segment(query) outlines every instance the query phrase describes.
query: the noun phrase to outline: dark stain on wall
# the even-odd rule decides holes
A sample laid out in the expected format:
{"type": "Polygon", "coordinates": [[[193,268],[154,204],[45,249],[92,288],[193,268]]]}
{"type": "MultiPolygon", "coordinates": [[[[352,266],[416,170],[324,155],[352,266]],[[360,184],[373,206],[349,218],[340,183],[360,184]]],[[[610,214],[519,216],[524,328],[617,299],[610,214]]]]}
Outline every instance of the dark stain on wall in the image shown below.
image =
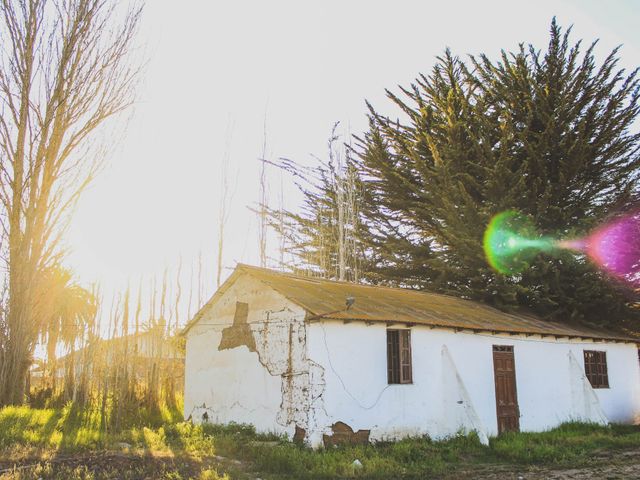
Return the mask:
{"type": "Polygon", "coordinates": [[[247,322],[248,316],[248,303],[236,302],[236,308],[232,325],[222,330],[222,335],[218,350],[232,349],[241,346],[247,346],[250,351],[256,352],[255,338],[250,326],[247,322]]]}
{"type": "Polygon", "coordinates": [[[350,426],[343,422],[336,422],[331,427],[332,431],[332,435],[323,435],[323,442],[325,447],[337,445],[342,445],[367,444],[369,441],[370,430],[359,430],[355,433],[350,426]]]}

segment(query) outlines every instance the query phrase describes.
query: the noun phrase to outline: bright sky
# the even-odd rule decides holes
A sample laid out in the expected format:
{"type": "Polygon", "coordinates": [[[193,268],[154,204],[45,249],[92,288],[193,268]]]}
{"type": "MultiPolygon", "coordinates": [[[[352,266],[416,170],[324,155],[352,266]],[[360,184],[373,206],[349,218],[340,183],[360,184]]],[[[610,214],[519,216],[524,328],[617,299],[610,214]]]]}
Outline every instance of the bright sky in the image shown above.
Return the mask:
{"type": "MultiPolygon", "coordinates": [[[[428,73],[447,45],[457,55],[484,53],[495,59],[501,49],[514,50],[521,41],[545,49],[552,15],[565,27],[573,23],[573,40],[601,38],[597,53],[602,56],[621,43],[622,65],[630,69],[640,66],[640,2],[632,0],[590,1],[384,1],[186,1],[148,0],[139,39],[147,50],[149,60],[124,140],[114,145],[107,165],[81,199],[67,236],[68,263],[83,284],[99,281],[106,291],[123,288],[126,282],[161,274],[165,266],[174,268],[180,255],[187,270],[201,251],[207,271],[207,294],[213,292],[221,163],[228,145],[233,185],[238,177],[225,242],[224,267],[233,267],[236,262],[258,264],[257,217],[246,207],[258,201],[258,174],[265,119],[268,158],[287,157],[306,164],[313,162],[312,155],[326,157],[326,141],[336,120],[356,134],[366,127],[365,99],[390,114],[383,89],[408,84],[421,72],[428,73]]],[[[271,172],[271,197],[276,203],[281,183],[279,174],[271,172]]],[[[295,189],[285,178],[283,183],[286,200],[292,207],[296,201],[295,189]]]]}

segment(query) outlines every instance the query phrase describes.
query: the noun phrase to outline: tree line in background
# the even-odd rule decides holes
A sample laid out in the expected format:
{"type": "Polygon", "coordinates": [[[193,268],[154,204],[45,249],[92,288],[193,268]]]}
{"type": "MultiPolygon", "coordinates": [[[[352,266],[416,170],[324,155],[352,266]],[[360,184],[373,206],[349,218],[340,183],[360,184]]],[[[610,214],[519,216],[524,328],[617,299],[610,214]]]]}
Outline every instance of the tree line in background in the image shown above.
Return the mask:
{"type": "MultiPolygon", "coordinates": [[[[173,278],[166,269],[161,281],[116,294],[105,302],[98,286],[86,290],[74,281],[73,273],[61,264],[64,254],[61,239],[78,198],[98,171],[115,135],[120,133],[117,121],[134,101],[140,73],[135,40],[142,12],[142,3],[125,6],[101,0],[0,0],[0,35],[6,47],[0,53],[0,254],[5,273],[0,291],[0,406],[28,402],[42,407],[70,403],[82,409],[98,413],[103,428],[118,427],[124,419],[144,418],[179,406],[184,380],[184,347],[178,333],[181,312],[189,317],[203,304],[211,285],[205,281],[202,254],[191,268],[191,282],[187,291],[181,287],[182,261],[173,278]]],[[[222,239],[231,195],[223,173],[220,235],[222,239]]]]}
{"type": "Polygon", "coordinates": [[[25,399],[31,406],[52,407],[70,404],[78,411],[92,412],[102,428],[116,430],[130,422],[147,422],[151,419],[165,418],[180,412],[185,373],[184,366],[185,343],[179,333],[185,321],[191,318],[204,303],[211,286],[200,255],[196,264],[192,264],[188,288],[183,287],[182,261],[173,273],[166,267],[160,280],[154,277],[145,285],[141,280],[137,287],[114,293],[111,299],[105,299],[98,286],[88,290],[76,284],[70,271],[58,266],[46,272],[37,315],[42,316],[44,327],[37,341],[47,354],[32,360],[26,379],[25,399]]]}
{"type": "MultiPolygon", "coordinates": [[[[640,135],[632,130],[638,115],[638,79],[619,70],[616,50],[597,66],[591,45],[571,44],[554,20],[546,52],[523,46],[494,62],[484,55],[465,62],[446,51],[429,76],[422,75],[409,87],[387,94],[403,120],[382,116],[369,104],[369,129],[361,135],[341,134],[336,123],[328,142],[328,158],[309,168],[285,159],[273,163],[266,159],[266,125],[259,175],[259,249],[261,266],[270,262],[290,271],[340,280],[432,290],[482,301],[503,308],[525,308],[547,317],[615,325],[631,315],[632,292],[605,277],[581,255],[540,256],[520,275],[504,276],[490,270],[483,256],[482,235],[491,216],[511,208],[531,216],[542,233],[562,237],[582,234],[612,214],[634,208],[637,200],[640,135]],[[303,204],[295,210],[268,207],[266,166],[271,162],[289,174],[303,194],[303,204]],[[280,234],[279,258],[267,259],[267,225],[280,234]]],[[[117,427],[123,418],[176,406],[183,380],[182,346],[177,338],[181,302],[204,303],[202,258],[188,292],[182,290],[180,266],[172,282],[167,271],[159,282],[114,296],[108,308],[97,287],[89,291],[74,283],[72,273],[61,266],[60,238],[73,205],[97,170],[105,145],[97,140],[104,124],[131,105],[139,72],[132,60],[133,41],[142,10],[119,10],[116,5],[98,0],[0,0],[0,34],[13,45],[0,53],[0,165],[1,251],[6,273],[0,304],[0,406],[30,401],[41,406],[69,402],[98,411],[104,428],[117,427]],[[36,345],[43,345],[47,355],[33,368],[36,345]]],[[[216,281],[220,285],[225,232],[233,190],[229,177],[229,144],[222,162],[216,281]]]]}
{"type": "MultiPolygon", "coordinates": [[[[180,282],[181,270],[179,266],[173,281],[166,269],[161,282],[153,279],[147,289],[140,283],[135,293],[130,289],[115,295],[110,302],[105,302],[99,290],[89,291],[75,284],[69,271],[58,267],[50,273],[41,306],[44,310],[38,313],[45,317],[46,328],[41,334],[38,342],[46,348],[46,356],[35,361],[27,377],[27,399],[33,406],[60,406],[70,402],[77,408],[99,413],[100,424],[106,429],[111,428],[118,429],[125,422],[157,415],[165,408],[178,409],[184,382],[184,344],[177,334],[180,327],[180,307],[183,290],[180,282]]],[[[190,292],[202,291],[201,285],[195,286],[192,281],[190,292]]]]}
{"type": "Polygon", "coordinates": [[[446,51],[429,75],[420,75],[412,85],[387,94],[401,119],[382,116],[369,104],[369,128],[363,135],[351,137],[341,150],[342,160],[336,159],[336,133],[331,136],[329,160],[309,169],[284,159],[276,163],[295,178],[305,200],[300,210],[270,211],[271,226],[286,239],[286,250],[296,259],[291,269],[313,275],[441,292],[481,301],[506,309],[522,308],[548,318],[619,326],[636,313],[631,304],[635,292],[605,276],[581,254],[540,255],[522,274],[506,276],[489,269],[482,248],[483,233],[492,215],[513,208],[532,218],[542,234],[563,238],[583,234],[610,216],[637,206],[640,136],[633,128],[639,110],[637,72],[624,73],[615,49],[598,65],[594,57],[595,44],[570,43],[570,29],[565,32],[552,20],[549,43],[545,52],[523,44],[514,52],[503,51],[497,62],[484,55],[463,60],[446,51]]]}
{"type": "MultiPolygon", "coordinates": [[[[0,36],[3,46],[0,52],[0,252],[5,267],[0,307],[0,406],[21,403],[26,399],[30,367],[33,363],[35,347],[41,339],[47,344],[51,362],[55,362],[55,350],[60,344],[73,351],[95,334],[96,296],[73,284],[70,274],[61,267],[62,250],[60,243],[68,218],[81,193],[96,173],[108,146],[106,140],[110,122],[133,103],[139,70],[133,54],[135,37],[141,14],[141,6],[123,8],[116,3],[97,0],[0,0],[0,36]]],[[[81,388],[74,384],[74,395],[83,395],[81,388]]]]}

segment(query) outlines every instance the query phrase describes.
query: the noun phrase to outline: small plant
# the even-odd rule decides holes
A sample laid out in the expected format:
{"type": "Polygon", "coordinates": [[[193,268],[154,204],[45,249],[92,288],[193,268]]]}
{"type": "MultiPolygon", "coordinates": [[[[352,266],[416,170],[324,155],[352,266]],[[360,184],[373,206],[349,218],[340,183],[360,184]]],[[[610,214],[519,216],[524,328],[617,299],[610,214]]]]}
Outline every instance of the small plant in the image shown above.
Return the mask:
{"type": "Polygon", "coordinates": [[[198,480],[230,480],[230,477],[226,474],[220,476],[216,470],[212,469],[204,469],[206,470],[202,470],[198,478],[198,480]]]}

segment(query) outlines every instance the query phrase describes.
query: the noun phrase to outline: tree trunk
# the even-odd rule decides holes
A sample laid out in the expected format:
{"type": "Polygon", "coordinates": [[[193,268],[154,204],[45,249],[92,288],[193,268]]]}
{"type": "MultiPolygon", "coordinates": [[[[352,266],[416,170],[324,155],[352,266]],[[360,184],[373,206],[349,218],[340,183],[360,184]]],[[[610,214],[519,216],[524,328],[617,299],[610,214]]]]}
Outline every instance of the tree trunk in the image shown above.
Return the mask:
{"type": "Polygon", "coordinates": [[[30,364],[30,359],[31,355],[28,347],[23,343],[11,342],[4,345],[2,372],[0,390],[0,406],[17,405],[24,403],[25,397],[25,388],[27,380],[27,375],[30,364]]]}

